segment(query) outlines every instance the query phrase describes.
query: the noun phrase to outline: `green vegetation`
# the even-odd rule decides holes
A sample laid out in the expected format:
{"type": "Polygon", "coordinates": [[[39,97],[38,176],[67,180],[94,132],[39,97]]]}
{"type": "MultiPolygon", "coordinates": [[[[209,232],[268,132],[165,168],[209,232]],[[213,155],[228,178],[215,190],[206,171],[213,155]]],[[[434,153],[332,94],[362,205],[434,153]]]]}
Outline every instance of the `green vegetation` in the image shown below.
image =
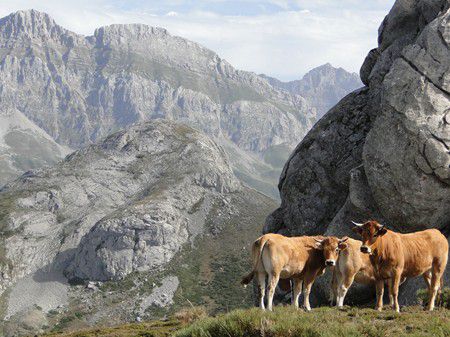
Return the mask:
{"type": "MultiPolygon", "coordinates": [[[[169,314],[191,305],[204,307],[210,314],[214,314],[240,308],[247,308],[253,305],[252,290],[244,289],[239,283],[242,276],[247,273],[250,267],[250,260],[249,243],[253,242],[257,237],[266,214],[253,204],[249,204],[242,195],[236,194],[230,204],[239,206],[240,210],[234,214],[240,214],[231,217],[218,200],[213,206],[207,218],[211,220],[206,225],[208,233],[196,239],[193,244],[185,247],[170,263],[165,273],[178,276],[180,284],[175,294],[173,307],[169,314]]],[[[256,192],[252,191],[254,195],[255,204],[269,203],[261,209],[276,208],[275,203],[256,192]]]]}
{"type": "Polygon", "coordinates": [[[68,333],[52,333],[44,336],[51,337],[55,336],[66,337],[117,337],[146,336],[163,337],[167,336],[186,337],[258,337],[262,336],[291,337],[329,337],[340,336],[344,337],[361,336],[369,337],[406,336],[410,337],[429,336],[450,336],[450,311],[444,308],[440,308],[431,313],[423,311],[422,307],[417,306],[404,308],[400,314],[388,309],[380,313],[372,309],[366,308],[347,307],[341,310],[335,308],[325,307],[314,308],[310,313],[302,310],[295,310],[289,306],[285,307],[279,306],[272,312],[264,312],[257,308],[235,310],[215,317],[207,317],[204,309],[200,307],[185,309],[173,315],[167,320],[142,323],[128,324],[115,327],[91,329],[68,333]]]}
{"type": "Polygon", "coordinates": [[[80,330],[76,332],[58,333],[51,333],[44,336],[50,337],[93,337],[166,337],[171,335],[182,326],[182,322],[176,319],[172,319],[174,320],[149,322],[143,323],[127,324],[115,327],[105,328],[99,328],[80,330]]]}
{"type": "Polygon", "coordinates": [[[196,336],[227,337],[231,336],[236,337],[240,336],[244,337],[274,336],[278,337],[299,336],[317,337],[338,336],[348,337],[353,336],[383,337],[388,336],[450,336],[450,321],[449,310],[441,309],[431,313],[423,311],[421,307],[408,307],[400,315],[390,310],[380,313],[372,309],[348,308],[342,310],[326,307],[316,308],[312,312],[296,311],[290,307],[278,307],[272,312],[263,312],[256,308],[248,310],[238,310],[213,318],[201,319],[190,326],[177,332],[174,336],[181,337],[196,336]]]}

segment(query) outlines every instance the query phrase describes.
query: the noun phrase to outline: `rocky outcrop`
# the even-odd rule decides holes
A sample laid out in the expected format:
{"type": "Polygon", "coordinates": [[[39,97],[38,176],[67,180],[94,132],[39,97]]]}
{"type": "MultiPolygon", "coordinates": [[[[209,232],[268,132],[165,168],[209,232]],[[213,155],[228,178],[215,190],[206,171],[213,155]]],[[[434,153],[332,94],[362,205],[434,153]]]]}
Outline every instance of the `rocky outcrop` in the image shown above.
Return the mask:
{"type": "Polygon", "coordinates": [[[317,118],[321,117],[341,99],[349,93],[363,86],[360,79],[356,73],[351,73],[342,68],[336,68],[328,63],[315,68],[306,73],[301,79],[287,82],[283,82],[271,77],[260,75],[269,81],[274,87],[282,89],[296,95],[299,95],[306,99],[310,106],[316,108],[317,112],[317,118]]]}
{"type": "Polygon", "coordinates": [[[12,233],[5,241],[7,259],[14,268],[4,276],[10,281],[33,272],[50,264],[64,268],[68,277],[95,280],[120,279],[134,271],[154,269],[168,262],[184,243],[201,233],[205,220],[205,211],[214,199],[241,190],[241,185],[232,172],[221,148],[199,132],[183,125],[159,120],[150,123],[137,125],[125,131],[120,131],[109,136],[102,142],[77,151],[52,168],[30,172],[16,181],[5,186],[1,192],[2,198],[12,198],[11,208],[5,211],[6,224],[4,231],[12,233]]]}
{"type": "MultiPolygon", "coordinates": [[[[267,218],[265,230],[286,233],[293,235],[322,233],[336,235],[351,235],[350,220],[362,221],[371,218],[377,218],[392,229],[407,232],[428,228],[439,228],[448,235],[450,227],[450,126],[448,119],[450,108],[450,89],[448,85],[450,76],[450,14],[448,2],[435,0],[398,0],[379,28],[379,47],[369,53],[361,69],[361,79],[367,86],[347,96],[326,114],[297,147],[284,167],[279,186],[282,201],[280,208],[267,218]]],[[[404,301],[414,301],[413,290],[417,285],[406,284],[402,291],[411,295],[402,297],[404,301]]]]}

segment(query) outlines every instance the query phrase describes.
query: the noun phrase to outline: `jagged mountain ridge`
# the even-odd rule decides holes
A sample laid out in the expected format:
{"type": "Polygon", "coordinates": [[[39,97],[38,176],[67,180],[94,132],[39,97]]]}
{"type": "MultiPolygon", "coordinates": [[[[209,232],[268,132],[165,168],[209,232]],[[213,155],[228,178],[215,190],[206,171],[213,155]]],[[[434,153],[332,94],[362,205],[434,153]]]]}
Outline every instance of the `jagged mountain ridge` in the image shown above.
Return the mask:
{"type": "MultiPolygon", "coordinates": [[[[213,52],[193,42],[171,35],[165,30],[140,24],[114,25],[98,28],[92,36],[85,37],[71,32],[58,25],[47,14],[31,10],[16,12],[0,20],[0,97],[3,109],[16,109],[47,133],[59,144],[74,148],[78,148],[101,138],[118,129],[136,122],[159,118],[182,121],[203,131],[213,137],[236,145],[240,152],[238,161],[247,160],[247,156],[257,158],[263,165],[265,156],[270,155],[274,148],[285,147],[284,158],[315,121],[315,110],[301,97],[275,89],[267,81],[252,73],[236,70],[213,52]]],[[[268,172],[272,168],[266,163],[268,172]]]]}
{"type": "Polygon", "coordinates": [[[349,93],[363,86],[358,74],[348,72],[342,68],[336,68],[328,63],[312,69],[304,75],[301,79],[287,82],[283,82],[275,78],[261,74],[262,77],[267,79],[271,85],[289,92],[296,95],[300,95],[308,101],[309,105],[315,107],[317,111],[317,118],[321,117],[341,99],[349,93]]]}

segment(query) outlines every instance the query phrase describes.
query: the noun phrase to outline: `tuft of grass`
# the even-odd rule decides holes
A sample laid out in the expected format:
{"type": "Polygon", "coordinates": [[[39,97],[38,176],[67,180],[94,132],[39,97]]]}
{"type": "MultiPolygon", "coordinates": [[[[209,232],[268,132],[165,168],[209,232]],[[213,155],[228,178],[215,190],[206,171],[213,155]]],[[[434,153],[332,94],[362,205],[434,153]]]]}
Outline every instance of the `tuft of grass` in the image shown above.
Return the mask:
{"type": "Polygon", "coordinates": [[[206,309],[203,307],[189,307],[191,308],[186,308],[182,309],[174,314],[174,318],[176,318],[176,319],[184,324],[189,324],[200,319],[206,318],[208,315],[206,309]]]}

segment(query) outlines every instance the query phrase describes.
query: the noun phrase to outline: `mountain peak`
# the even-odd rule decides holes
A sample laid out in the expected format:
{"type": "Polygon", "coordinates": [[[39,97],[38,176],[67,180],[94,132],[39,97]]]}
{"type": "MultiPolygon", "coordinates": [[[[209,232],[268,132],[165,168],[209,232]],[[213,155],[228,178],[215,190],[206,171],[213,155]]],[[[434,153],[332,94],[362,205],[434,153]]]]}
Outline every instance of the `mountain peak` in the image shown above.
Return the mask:
{"type": "Polygon", "coordinates": [[[5,18],[20,18],[27,21],[31,22],[50,21],[54,21],[50,16],[49,14],[33,9],[30,9],[26,10],[19,10],[10,14],[10,15],[5,18]]]}
{"type": "Polygon", "coordinates": [[[115,41],[119,43],[131,40],[141,40],[150,38],[155,37],[162,37],[170,35],[166,29],[158,27],[155,27],[144,24],[132,23],[134,24],[113,24],[101,27],[96,29],[94,33],[94,37],[99,41],[100,41],[104,44],[115,41]]]}
{"type": "Polygon", "coordinates": [[[305,79],[314,74],[335,73],[340,73],[344,76],[351,76],[356,78],[360,76],[353,72],[348,72],[348,71],[341,67],[335,67],[330,63],[326,63],[324,64],[316,67],[307,72],[303,77],[303,79],[305,79]]]}
{"type": "Polygon", "coordinates": [[[57,24],[52,17],[46,13],[38,11],[34,9],[30,9],[28,10],[22,10],[12,13],[4,18],[0,19],[0,36],[4,38],[18,38],[22,36],[26,36],[36,38],[54,38],[63,34],[70,33],[57,24]]]}

